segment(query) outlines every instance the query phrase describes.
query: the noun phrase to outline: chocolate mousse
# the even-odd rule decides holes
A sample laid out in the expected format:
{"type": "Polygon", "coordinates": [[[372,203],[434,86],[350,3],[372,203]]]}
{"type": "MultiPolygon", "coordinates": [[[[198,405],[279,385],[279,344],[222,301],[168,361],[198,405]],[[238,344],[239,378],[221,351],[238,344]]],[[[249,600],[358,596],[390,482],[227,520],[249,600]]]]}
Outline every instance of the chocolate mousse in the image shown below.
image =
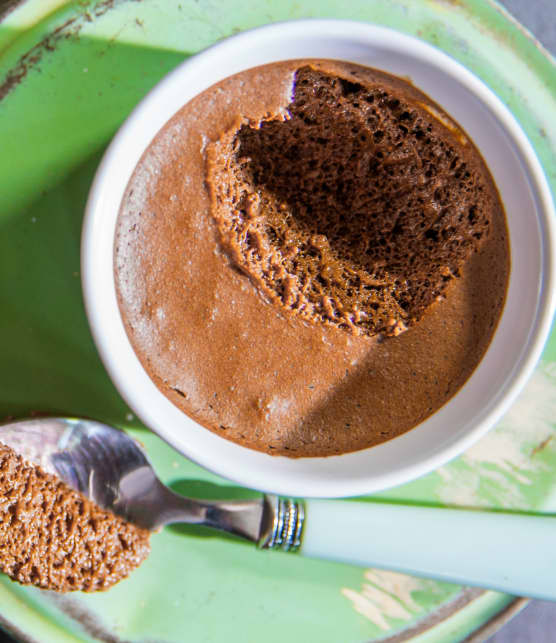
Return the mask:
{"type": "Polygon", "coordinates": [[[233,127],[208,148],[208,184],[212,199],[212,212],[221,233],[221,241],[232,258],[269,300],[312,322],[330,324],[360,334],[397,334],[419,320],[487,236],[494,199],[484,165],[475,149],[455,127],[446,127],[446,117],[424,97],[375,72],[357,81],[305,65],[295,72],[293,99],[283,114],[233,127]]]}
{"type": "Polygon", "coordinates": [[[509,272],[508,235],[502,206],[485,163],[465,132],[436,104],[406,81],[369,68],[341,62],[305,60],[269,64],[227,78],[187,103],[158,133],[136,167],[123,199],[115,242],[115,278],[123,321],[135,352],[154,383],[178,407],[207,428],[225,438],[256,450],[293,457],[333,455],[373,446],[413,428],[448,401],[469,377],[487,349],[503,307],[509,272]]]}
{"type": "Polygon", "coordinates": [[[150,549],[148,532],[99,507],[72,489],[58,478],[25,461],[10,448],[0,443],[0,571],[22,584],[31,584],[41,588],[64,592],[79,590],[89,592],[105,590],[127,576],[148,556],[150,549]]]}

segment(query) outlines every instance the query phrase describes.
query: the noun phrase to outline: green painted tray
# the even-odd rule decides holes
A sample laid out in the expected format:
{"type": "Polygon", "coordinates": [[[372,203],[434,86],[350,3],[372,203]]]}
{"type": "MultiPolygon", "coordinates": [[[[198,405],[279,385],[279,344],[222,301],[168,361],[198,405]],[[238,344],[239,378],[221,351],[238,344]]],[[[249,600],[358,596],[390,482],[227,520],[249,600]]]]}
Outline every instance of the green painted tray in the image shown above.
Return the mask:
{"type": "MultiPolygon", "coordinates": [[[[82,214],[88,188],[104,146],[139,99],[168,71],[191,54],[236,31],[272,21],[312,16],[341,17],[376,22],[422,37],[455,57],[479,75],[510,107],[530,137],[556,190],[556,76],[553,60],[494,3],[483,0],[351,0],[108,0],[98,1],[31,0],[0,2],[0,257],[0,416],[25,416],[36,410],[90,416],[123,427],[143,442],[164,482],[193,496],[208,489],[224,498],[237,490],[184,459],[138,423],[113,388],[97,356],[87,326],[80,294],[79,243],[82,214]]],[[[484,624],[503,611],[507,615],[521,606],[512,597],[389,573],[265,552],[193,528],[175,527],[153,537],[153,555],[133,576],[105,594],[61,596],[18,586],[0,575],[0,623],[21,639],[51,643],[103,641],[152,642],[278,642],[361,643],[365,641],[460,641],[479,630],[475,641],[487,635],[484,624]]],[[[513,508],[542,512],[556,509],[556,425],[556,337],[554,333],[535,374],[517,404],[494,431],[458,460],[415,482],[380,495],[403,502],[513,508]]]]}

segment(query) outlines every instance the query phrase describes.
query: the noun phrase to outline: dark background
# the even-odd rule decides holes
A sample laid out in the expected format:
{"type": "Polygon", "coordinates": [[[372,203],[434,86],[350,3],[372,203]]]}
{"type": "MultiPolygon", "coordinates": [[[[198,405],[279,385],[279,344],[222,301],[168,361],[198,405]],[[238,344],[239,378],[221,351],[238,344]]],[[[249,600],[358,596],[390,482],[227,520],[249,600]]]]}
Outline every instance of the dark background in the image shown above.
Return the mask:
{"type": "MultiPolygon", "coordinates": [[[[529,605],[508,624],[488,640],[488,643],[556,643],[556,604],[543,601],[532,601],[529,605]]],[[[556,0],[499,0],[513,15],[529,29],[552,54],[556,54],[556,0]]],[[[0,643],[16,643],[14,639],[0,631],[0,643]]],[[[547,570],[547,573],[552,573],[556,574],[556,570],[547,570]]]]}

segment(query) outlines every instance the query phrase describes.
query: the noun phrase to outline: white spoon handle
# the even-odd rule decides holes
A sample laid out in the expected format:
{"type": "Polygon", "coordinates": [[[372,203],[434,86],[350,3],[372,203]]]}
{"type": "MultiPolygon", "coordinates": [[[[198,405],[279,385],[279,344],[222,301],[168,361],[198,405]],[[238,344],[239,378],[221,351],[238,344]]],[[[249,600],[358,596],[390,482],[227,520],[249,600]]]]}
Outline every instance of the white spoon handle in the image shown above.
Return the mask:
{"type": "Polygon", "coordinates": [[[465,585],[476,585],[509,593],[556,601],[556,516],[533,515],[400,505],[374,502],[319,500],[306,500],[305,505],[305,518],[300,552],[307,556],[369,566],[373,566],[465,585]]]}

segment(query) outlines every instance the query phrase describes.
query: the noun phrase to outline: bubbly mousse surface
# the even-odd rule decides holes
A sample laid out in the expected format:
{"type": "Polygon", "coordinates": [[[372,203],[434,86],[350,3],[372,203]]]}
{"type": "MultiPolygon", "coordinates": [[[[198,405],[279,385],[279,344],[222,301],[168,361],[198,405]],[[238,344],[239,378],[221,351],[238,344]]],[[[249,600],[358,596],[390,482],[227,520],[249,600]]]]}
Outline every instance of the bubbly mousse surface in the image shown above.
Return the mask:
{"type": "Polygon", "coordinates": [[[127,576],[147,557],[150,551],[148,532],[97,506],[56,477],[25,461],[10,448],[0,443],[0,571],[22,584],[31,584],[41,588],[62,592],[79,590],[89,592],[105,590],[127,576]]]}
{"type": "MultiPolygon", "coordinates": [[[[405,81],[361,66],[329,61],[287,61],[249,70],[220,82],[185,105],[156,136],[132,175],[121,207],[115,242],[115,277],[122,316],[133,348],[153,381],[172,402],[205,427],[230,440],[261,451],[295,457],[332,455],[373,446],[411,429],[443,405],[465,382],[487,349],[503,306],[509,271],[508,237],[502,205],[480,155],[465,135],[437,105],[405,81]],[[343,78],[346,88],[361,86],[393,104],[411,105],[424,137],[434,141],[420,157],[419,136],[404,147],[392,138],[394,125],[372,131],[390,131],[386,141],[370,141],[365,150],[367,165],[377,151],[391,160],[391,183],[384,174],[386,197],[372,193],[372,214],[381,222],[380,234],[400,258],[408,247],[417,265],[422,258],[416,248],[437,249],[435,262],[419,273],[420,285],[412,290],[410,271],[399,266],[397,281],[406,294],[394,299],[398,314],[392,318],[380,291],[369,284],[373,299],[357,302],[349,292],[336,309],[321,307],[316,321],[293,311],[285,281],[267,280],[267,291],[244,263],[231,250],[214,198],[227,183],[218,158],[254,159],[254,136],[269,123],[288,123],[294,80],[301,69],[315,70],[327,78],[343,78]],[[376,324],[349,324],[333,323],[352,305],[375,303],[382,297],[376,324]],[[405,227],[399,206],[402,202],[415,210],[405,227]],[[239,156],[241,140],[233,141],[242,131],[250,152],[239,156]]],[[[352,239],[362,239],[355,252],[346,251],[332,268],[347,269],[343,286],[361,268],[396,287],[389,275],[387,251],[363,266],[359,260],[367,232],[362,226],[352,239]]],[[[333,234],[297,225],[306,238],[319,237],[307,244],[308,274],[315,276],[313,258],[331,243],[333,234]]],[[[278,188],[267,180],[263,162],[256,177],[252,173],[249,187],[254,194],[263,178],[275,196],[278,188]]],[[[282,192],[287,184],[287,163],[278,178],[282,192]]],[[[285,210],[291,213],[295,198],[290,192],[285,210]]],[[[400,125],[410,132],[407,115],[402,117],[400,125]]],[[[292,169],[292,183],[304,181],[292,169]]],[[[350,238],[335,226],[336,238],[350,238]]],[[[296,224],[310,221],[305,211],[296,224]]],[[[357,157],[348,171],[357,174],[357,157]]],[[[272,216],[276,217],[280,207],[278,198],[272,216]]],[[[349,229],[351,210],[345,209],[349,229]]],[[[373,174],[366,168],[371,188],[373,174]]],[[[254,248],[252,238],[244,247],[254,248]]]]}
{"type": "Polygon", "coordinates": [[[420,320],[427,308],[445,291],[469,256],[481,246],[489,231],[493,199],[476,152],[457,131],[430,115],[438,110],[417,95],[406,97],[392,81],[358,82],[305,65],[295,71],[294,94],[285,115],[242,123],[208,146],[208,185],[212,200],[212,213],[220,230],[221,242],[232,259],[271,301],[309,321],[371,336],[381,333],[394,336],[420,320]]]}

